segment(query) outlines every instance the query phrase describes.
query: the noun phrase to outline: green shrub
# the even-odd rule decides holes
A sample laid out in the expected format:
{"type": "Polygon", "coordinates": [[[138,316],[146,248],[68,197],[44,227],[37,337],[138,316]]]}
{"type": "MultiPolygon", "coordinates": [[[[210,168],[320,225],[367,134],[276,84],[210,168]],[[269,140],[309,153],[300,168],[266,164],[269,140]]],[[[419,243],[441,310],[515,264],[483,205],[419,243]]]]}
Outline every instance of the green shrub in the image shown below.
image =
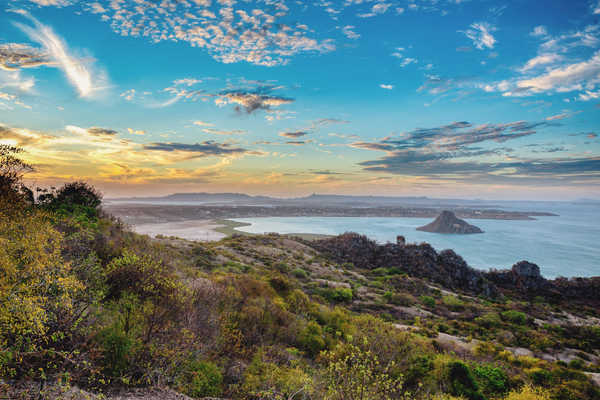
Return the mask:
{"type": "Polygon", "coordinates": [[[269,281],[270,285],[279,293],[280,293],[284,294],[289,292],[289,291],[292,287],[290,282],[285,278],[280,276],[275,276],[277,277],[272,277],[269,281]]]}
{"type": "Polygon", "coordinates": [[[464,363],[460,361],[454,361],[448,364],[448,374],[451,392],[453,395],[465,397],[466,399],[473,400],[484,400],[486,399],[481,392],[477,383],[469,367],[464,363]]]}
{"type": "Polygon", "coordinates": [[[426,307],[433,308],[435,307],[436,303],[434,298],[429,296],[421,296],[420,299],[421,301],[426,307]]]}
{"type": "Polygon", "coordinates": [[[481,387],[482,391],[486,396],[503,394],[508,391],[508,377],[503,369],[489,365],[482,365],[475,367],[474,374],[481,387]]]}
{"type": "Polygon", "coordinates": [[[314,356],[318,355],[320,351],[325,349],[326,345],[323,335],[323,331],[321,326],[315,321],[310,321],[306,326],[301,332],[299,336],[299,344],[310,356],[314,356]]]}
{"type": "Polygon", "coordinates": [[[520,325],[524,325],[527,321],[527,315],[524,313],[519,311],[513,310],[508,310],[501,313],[502,318],[506,321],[520,325]]]}
{"type": "Polygon", "coordinates": [[[390,303],[400,306],[408,306],[412,305],[417,301],[414,297],[409,294],[403,293],[394,293],[390,299],[390,303]]]}
{"type": "Polygon", "coordinates": [[[569,368],[581,370],[582,369],[586,366],[585,365],[584,361],[578,358],[571,360],[568,365],[569,365],[569,368]]]}
{"type": "Polygon", "coordinates": [[[502,321],[499,314],[494,312],[490,312],[480,317],[477,317],[475,320],[476,323],[486,328],[490,328],[495,327],[501,325],[502,321]]]}
{"type": "Polygon", "coordinates": [[[547,370],[540,368],[536,367],[529,370],[528,374],[533,383],[537,385],[546,385],[550,384],[553,380],[553,376],[551,372],[547,370]]]}
{"type": "Polygon", "coordinates": [[[305,279],[308,277],[308,273],[304,270],[300,268],[297,268],[292,271],[292,275],[297,278],[300,279],[305,279]]]}
{"type": "Polygon", "coordinates": [[[104,359],[105,371],[109,376],[119,377],[124,375],[129,366],[129,362],[134,343],[134,340],[117,325],[115,325],[101,331],[99,335],[99,341],[102,348],[103,357],[104,359]]]}
{"type": "Polygon", "coordinates": [[[465,303],[456,296],[451,295],[447,295],[442,297],[442,303],[445,305],[450,309],[454,311],[459,311],[464,309],[465,305],[465,303]]]}
{"type": "Polygon", "coordinates": [[[331,302],[338,303],[347,303],[351,302],[353,298],[353,294],[351,288],[326,288],[318,291],[324,298],[331,302]]]}
{"type": "Polygon", "coordinates": [[[286,273],[289,272],[290,268],[286,263],[281,262],[274,265],[275,269],[282,273],[286,273]]]}
{"type": "Polygon", "coordinates": [[[207,361],[190,361],[184,368],[178,380],[177,385],[181,391],[190,396],[196,398],[201,398],[209,396],[219,396],[222,391],[222,387],[223,379],[221,371],[218,366],[211,362],[207,361]]]}

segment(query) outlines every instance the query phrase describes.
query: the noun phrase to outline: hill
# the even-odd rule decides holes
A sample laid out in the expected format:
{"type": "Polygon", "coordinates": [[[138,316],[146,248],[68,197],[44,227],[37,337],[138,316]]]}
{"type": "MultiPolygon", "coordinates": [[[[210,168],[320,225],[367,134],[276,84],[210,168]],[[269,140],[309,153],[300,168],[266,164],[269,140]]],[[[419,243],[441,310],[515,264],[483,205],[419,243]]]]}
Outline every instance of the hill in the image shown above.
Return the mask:
{"type": "Polygon", "coordinates": [[[454,213],[450,211],[443,211],[434,221],[424,226],[418,227],[417,230],[427,232],[447,234],[470,234],[483,233],[482,229],[470,224],[463,220],[456,217],[454,213]]]}

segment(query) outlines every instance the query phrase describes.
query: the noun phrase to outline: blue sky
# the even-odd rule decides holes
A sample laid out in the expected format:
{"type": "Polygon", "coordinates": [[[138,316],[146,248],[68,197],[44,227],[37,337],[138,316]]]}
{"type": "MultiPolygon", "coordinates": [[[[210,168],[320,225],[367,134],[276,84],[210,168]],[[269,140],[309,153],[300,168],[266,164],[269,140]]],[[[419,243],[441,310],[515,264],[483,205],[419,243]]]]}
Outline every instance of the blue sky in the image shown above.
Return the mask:
{"type": "Polygon", "coordinates": [[[116,0],[89,2],[70,0],[11,0],[2,4],[0,31],[0,142],[23,146],[37,171],[29,178],[42,185],[83,178],[99,186],[108,196],[162,194],[185,191],[236,191],[283,196],[323,193],[448,196],[489,198],[570,199],[600,196],[600,24],[600,2],[595,1],[354,0],[305,2],[278,0],[116,0]]]}

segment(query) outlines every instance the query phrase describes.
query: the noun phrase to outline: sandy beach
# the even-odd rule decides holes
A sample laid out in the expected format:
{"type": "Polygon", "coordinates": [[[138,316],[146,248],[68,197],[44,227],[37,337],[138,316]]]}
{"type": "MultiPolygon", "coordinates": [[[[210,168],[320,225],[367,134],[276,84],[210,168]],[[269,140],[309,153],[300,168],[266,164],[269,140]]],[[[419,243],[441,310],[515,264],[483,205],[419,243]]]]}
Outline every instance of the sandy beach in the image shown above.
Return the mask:
{"type": "Polygon", "coordinates": [[[147,235],[154,237],[158,235],[169,236],[175,236],[183,239],[201,241],[217,241],[227,237],[225,234],[215,231],[215,229],[225,227],[225,225],[219,224],[213,220],[189,220],[187,221],[170,222],[160,223],[153,223],[132,225],[133,230],[138,233],[147,235]]]}

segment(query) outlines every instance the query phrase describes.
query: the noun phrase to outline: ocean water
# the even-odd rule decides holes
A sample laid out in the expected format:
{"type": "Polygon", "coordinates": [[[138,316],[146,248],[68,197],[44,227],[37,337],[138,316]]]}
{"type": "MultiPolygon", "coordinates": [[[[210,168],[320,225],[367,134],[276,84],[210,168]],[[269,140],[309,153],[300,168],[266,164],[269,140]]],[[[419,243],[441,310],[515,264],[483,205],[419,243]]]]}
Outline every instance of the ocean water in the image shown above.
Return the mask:
{"type": "Polygon", "coordinates": [[[361,233],[381,243],[394,242],[397,235],[404,235],[409,243],[429,242],[436,250],[451,249],[464,258],[471,267],[485,270],[492,268],[502,269],[509,268],[518,261],[525,260],[535,263],[540,266],[541,272],[546,278],[584,276],[600,276],[600,204],[570,203],[502,203],[502,209],[547,211],[560,215],[551,217],[539,217],[532,221],[498,220],[468,220],[468,222],[480,227],[486,233],[471,235],[447,235],[418,231],[414,229],[428,223],[433,219],[413,218],[366,218],[344,217],[286,217],[238,218],[234,220],[251,224],[237,229],[253,233],[277,232],[282,233],[311,233],[335,235],[350,231],[361,233]]]}

